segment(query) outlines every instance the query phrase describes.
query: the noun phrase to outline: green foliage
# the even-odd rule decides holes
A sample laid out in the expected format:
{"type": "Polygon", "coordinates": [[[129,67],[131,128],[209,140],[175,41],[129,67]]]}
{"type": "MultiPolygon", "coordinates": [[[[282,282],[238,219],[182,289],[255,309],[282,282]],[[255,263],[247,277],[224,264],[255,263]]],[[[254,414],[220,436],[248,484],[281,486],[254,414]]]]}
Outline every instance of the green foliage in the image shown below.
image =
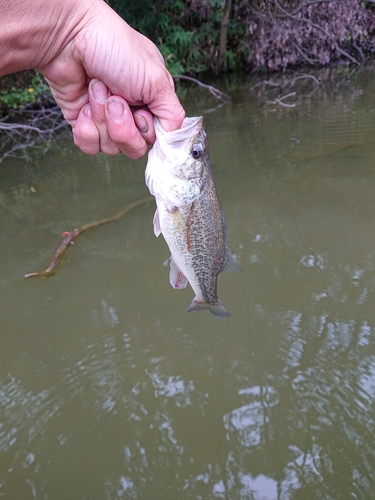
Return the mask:
{"type": "Polygon", "coordinates": [[[35,71],[30,78],[28,78],[26,82],[18,83],[19,84],[14,83],[9,86],[5,85],[0,92],[0,115],[2,112],[7,112],[12,109],[19,109],[31,103],[38,101],[41,95],[47,95],[51,97],[50,89],[40,74],[35,71]]]}
{"type": "MultiPolygon", "coordinates": [[[[165,60],[168,70],[173,74],[194,74],[213,69],[216,62],[220,32],[220,25],[223,13],[224,0],[156,0],[152,2],[148,0],[108,0],[109,4],[130,24],[136,29],[148,37],[157,45],[165,60]]],[[[233,49],[231,54],[225,60],[225,69],[238,69],[240,62],[233,49]]],[[[244,28],[240,27],[238,21],[232,22],[230,29],[233,39],[237,38],[244,32],[244,28]]]]}

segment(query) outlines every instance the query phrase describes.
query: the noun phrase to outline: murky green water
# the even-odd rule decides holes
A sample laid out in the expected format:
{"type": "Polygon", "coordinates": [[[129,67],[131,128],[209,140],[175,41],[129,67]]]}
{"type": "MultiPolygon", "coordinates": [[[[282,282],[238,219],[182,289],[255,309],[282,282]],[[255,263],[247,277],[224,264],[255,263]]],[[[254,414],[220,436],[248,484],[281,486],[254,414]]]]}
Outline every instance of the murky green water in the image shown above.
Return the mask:
{"type": "MultiPolygon", "coordinates": [[[[162,500],[191,499],[263,500],[312,499],[372,499],[375,492],[375,68],[369,68],[350,75],[346,69],[322,73],[320,86],[306,79],[278,89],[261,85],[250,91],[258,79],[218,84],[233,96],[233,103],[206,115],[205,121],[218,187],[228,226],[228,243],[244,272],[221,274],[218,294],[233,316],[221,321],[207,312],[191,315],[185,312],[193,295],[190,288],[177,292],[168,285],[168,250],[163,240],[154,238],[152,224],[154,205],[139,208],[120,221],[83,234],[69,250],[56,275],[49,279],[21,280],[24,273],[42,269],[61,240],[61,233],[91,221],[115,214],[127,204],[149,195],[143,180],[145,161],[133,162],[124,158],[85,157],[68,142],[29,162],[7,158],[0,169],[0,497],[13,500],[118,499],[162,500]],[[291,92],[297,93],[284,101],[297,104],[294,109],[267,102],[291,92]]],[[[216,104],[213,98],[197,87],[183,97],[190,116],[216,104]]]]}

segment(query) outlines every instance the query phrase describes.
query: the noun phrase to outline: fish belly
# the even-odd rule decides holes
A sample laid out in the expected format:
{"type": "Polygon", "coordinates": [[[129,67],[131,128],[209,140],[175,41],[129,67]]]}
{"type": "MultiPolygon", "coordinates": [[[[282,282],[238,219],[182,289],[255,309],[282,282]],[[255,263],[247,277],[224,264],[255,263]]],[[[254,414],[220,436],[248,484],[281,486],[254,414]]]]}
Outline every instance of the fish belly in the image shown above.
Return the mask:
{"type": "Polygon", "coordinates": [[[203,309],[208,309],[214,314],[221,317],[229,316],[228,312],[217,297],[217,281],[218,275],[223,269],[226,248],[222,214],[214,211],[198,198],[192,204],[170,210],[164,203],[158,203],[159,220],[161,230],[170,250],[173,261],[176,266],[187,279],[195,293],[195,297],[187,311],[194,312],[203,309]]]}

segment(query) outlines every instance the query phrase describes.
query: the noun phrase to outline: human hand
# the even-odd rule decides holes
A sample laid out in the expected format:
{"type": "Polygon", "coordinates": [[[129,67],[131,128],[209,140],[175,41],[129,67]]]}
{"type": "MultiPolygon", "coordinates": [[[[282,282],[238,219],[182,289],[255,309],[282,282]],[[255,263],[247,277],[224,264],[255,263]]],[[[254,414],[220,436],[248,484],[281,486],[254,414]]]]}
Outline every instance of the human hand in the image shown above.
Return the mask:
{"type": "MultiPolygon", "coordinates": [[[[148,145],[155,141],[153,114],[158,116],[164,128],[169,131],[177,129],[181,126],[185,113],[174,91],[173,79],[166,69],[162,56],[154,44],[144,36],[134,30],[106,4],[102,0],[90,1],[87,10],[73,30],[73,37],[46,63],[37,68],[45,77],[50,86],[55,99],[73,130],[75,144],[88,154],[95,154],[102,151],[113,156],[121,151],[131,158],[138,159],[146,153],[148,145]]],[[[80,8],[85,4],[81,1],[80,8]]]]}

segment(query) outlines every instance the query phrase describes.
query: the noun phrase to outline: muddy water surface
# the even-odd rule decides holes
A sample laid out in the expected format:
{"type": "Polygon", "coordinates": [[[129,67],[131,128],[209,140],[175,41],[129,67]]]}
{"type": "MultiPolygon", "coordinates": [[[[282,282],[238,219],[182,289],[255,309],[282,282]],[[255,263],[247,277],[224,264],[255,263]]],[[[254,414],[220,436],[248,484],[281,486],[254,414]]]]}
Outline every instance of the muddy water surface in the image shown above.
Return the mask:
{"type": "MultiPolygon", "coordinates": [[[[30,162],[8,158],[0,167],[0,493],[4,499],[128,499],[155,500],[197,499],[260,500],[373,498],[375,485],[375,73],[372,67],[350,74],[347,69],[321,73],[319,86],[311,79],[301,79],[278,88],[265,84],[250,90],[259,80],[220,81],[215,83],[234,97],[232,103],[206,115],[205,122],[217,184],[228,225],[228,243],[244,272],[221,274],[218,294],[232,314],[229,320],[220,320],[205,312],[192,315],[185,312],[193,295],[190,288],[175,292],[168,283],[168,250],[163,240],[154,238],[152,223],[154,203],[136,210],[118,222],[81,234],[52,278],[21,280],[25,273],[42,269],[61,240],[62,232],[116,213],[129,203],[149,195],[143,181],[145,161],[135,162],[123,158],[86,157],[68,142],[56,144],[44,157],[33,152],[30,162]],[[291,92],[297,92],[284,101],[296,107],[284,107],[270,101],[291,92]]],[[[200,88],[181,94],[189,115],[196,115],[217,103],[200,88]]]]}

